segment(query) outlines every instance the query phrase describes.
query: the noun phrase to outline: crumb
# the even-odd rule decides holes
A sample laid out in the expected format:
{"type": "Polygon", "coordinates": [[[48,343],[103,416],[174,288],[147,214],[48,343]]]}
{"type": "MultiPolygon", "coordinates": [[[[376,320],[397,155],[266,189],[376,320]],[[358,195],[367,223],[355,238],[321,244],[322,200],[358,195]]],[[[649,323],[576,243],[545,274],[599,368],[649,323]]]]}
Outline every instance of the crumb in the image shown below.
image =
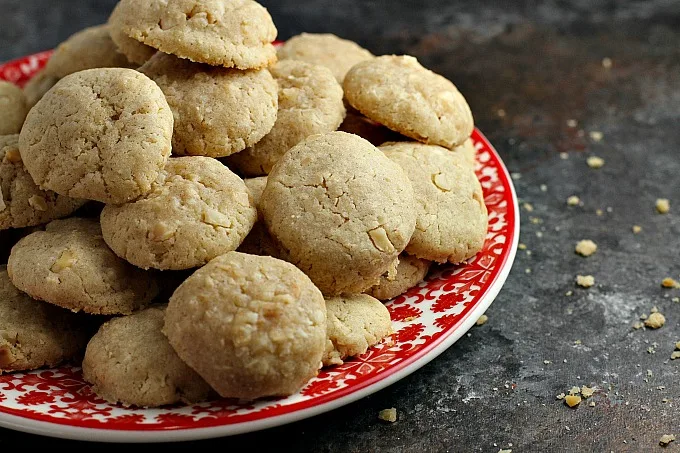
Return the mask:
{"type": "Polygon", "coordinates": [[[513,180],[517,180],[521,179],[521,174],[517,172],[513,172],[512,174],[511,172],[511,177],[513,180]]]}
{"type": "Polygon", "coordinates": [[[657,329],[661,327],[665,324],[665,317],[660,313],[656,312],[651,314],[644,322],[645,326],[653,329],[657,329]]]}
{"type": "Polygon", "coordinates": [[[566,296],[568,297],[573,295],[573,291],[570,290],[566,292],[565,295],[566,296]]]}
{"type": "Polygon", "coordinates": [[[680,341],[678,342],[676,342],[675,347],[675,349],[680,350],[680,341]]]}
{"type": "Polygon", "coordinates": [[[502,118],[506,116],[506,113],[504,109],[498,109],[496,113],[497,113],[498,116],[502,118]]]}
{"type": "Polygon", "coordinates": [[[530,268],[526,268],[525,271],[526,274],[530,274],[532,272],[530,268]]]}
{"type": "Polygon", "coordinates": [[[560,152],[560,154],[559,155],[562,160],[566,160],[570,157],[569,156],[567,152],[560,152]]]}
{"type": "Polygon", "coordinates": [[[512,450],[510,449],[500,449],[498,453],[512,453],[512,450]]]}
{"type": "Polygon", "coordinates": [[[639,321],[632,325],[633,329],[634,329],[638,330],[644,327],[644,325],[643,323],[639,321]]]}
{"type": "Polygon", "coordinates": [[[565,398],[565,394],[563,393],[559,393],[561,394],[556,395],[556,399],[561,400],[565,398]]]}
{"type": "Polygon", "coordinates": [[[603,138],[603,133],[599,131],[591,131],[589,134],[589,135],[592,140],[596,142],[600,142],[603,138]]]}
{"type": "Polygon", "coordinates": [[[403,319],[403,322],[409,322],[414,320],[418,318],[415,316],[409,316],[411,317],[407,317],[403,319]]]}
{"type": "Polygon", "coordinates": [[[532,251],[528,250],[527,249],[526,254],[527,256],[531,256],[532,255],[532,251]]]}
{"type": "Polygon", "coordinates": [[[646,320],[648,317],[649,316],[643,313],[642,316],[641,314],[639,319],[644,320],[646,320]]]}
{"type": "Polygon", "coordinates": [[[642,231],[642,227],[638,225],[633,225],[632,230],[634,234],[637,234],[641,232],[642,231]]]}
{"type": "Polygon", "coordinates": [[[543,184],[540,185],[540,190],[543,192],[547,192],[548,188],[547,189],[547,185],[543,184]]]}
{"type": "Polygon", "coordinates": [[[597,249],[597,245],[591,240],[587,239],[586,240],[582,240],[578,242],[575,248],[576,253],[582,256],[587,257],[595,253],[597,249]]]}
{"type": "Polygon", "coordinates": [[[484,314],[482,314],[478,319],[475,324],[478,326],[480,326],[484,324],[488,321],[488,316],[484,314]]]}
{"type": "Polygon", "coordinates": [[[549,364],[553,363],[549,360],[544,360],[543,363],[547,365],[548,364],[549,364]]]}
{"type": "Polygon", "coordinates": [[[673,360],[679,359],[680,357],[680,351],[674,351],[671,355],[670,359],[673,360]]]}
{"type": "Polygon", "coordinates": [[[659,443],[660,445],[665,447],[666,446],[675,440],[675,436],[672,434],[665,434],[660,438],[659,443]]]}
{"type": "Polygon", "coordinates": [[[680,283],[670,277],[667,277],[662,280],[661,285],[662,287],[667,288],[680,288],[680,283]]]}
{"type": "Polygon", "coordinates": [[[654,347],[649,347],[647,350],[648,353],[651,354],[655,354],[656,351],[654,347]]]}
{"type": "Polygon", "coordinates": [[[530,220],[532,224],[538,224],[542,223],[542,220],[540,218],[534,217],[530,217],[530,220]]]}
{"type": "Polygon", "coordinates": [[[669,212],[670,208],[670,203],[668,199],[660,198],[661,199],[657,199],[655,204],[657,211],[661,214],[665,214],[669,212]]]}
{"type": "Polygon", "coordinates": [[[659,311],[658,307],[654,306],[650,309],[650,313],[655,313],[659,312],[659,311]]]}
{"type": "Polygon", "coordinates": [[[597,209],[595,212],[597,216],[601,216],[603,215],[603,211],[601,209],[597,209]]]}
{"type": "Polygon", "coordinates": [[[580,199],[578,196],[574,195],[567,197],[567,204],[570,206],[575,206],[579,205],[580,201],[580,199]]]}
{"type": "Polygon", "coordinates": [[[594,282],[594,277],[591,275],[584,276],[582,275],[577,275],[576,280],[577,285],[582,286],[580,287],[588,288],[594,285],[595,281],[594,282]]]}
{"type": "Polygon", "coordinates": [[[575,407],[579,405],[582,399],[579,395],[566,395],[564,399],[565,403],[570,407],[575,407]]]}
{"type": "Polygon", "coordinates": [[[604,159],[601,158],[597,156],[591,156],[587,158],[587,164],[590,168],[597,169],[601,168],[604,164],[605,163],[604,159]]]}
{"type": "Polygon", "coordinates": [[[673,297],[671,300],[675,303],[680,303],[680,297],[673,297]]]}
{"type": "Polygon", "coordinates": [[[524,203],[523,204],[523,208],[528,212],[533,212],[534,208],[533,207],[530,203],[526,202],[524,203]]]}
{"type": "Polygon", "coordinates": [[[518,249],[523,250],[525,250],[527,248],[526,244],[522,243],[519,243],[518,245],[518,249]]]}
{"type": "Polygon", "coordinates": [[[603,68],[608,69],[609,69],[612,67],[613,63],[612,59],[608,57],[604,57],[602,60],[601,65],[602,63],[603,68]]]}
{"type": "Polygon", "coordinates": [[[649,369],[647,371],[647,377],[653,377],[653,371],[649,369]]]}
{"type": "Polygon", "coordinates": [[[379,412],[378,417],[381,420],[388,422],[393,423],[397,421],[397,412],[396,408],[391,408],[387,409],[384,409],[379,412]]]}
{"type": "Polygon", "coordinates": [[[592,400],[589,404],[590,407],[595,407],[596,403],[593,401],[592,400]]]}
{"type": "Polygon", "coordinates": [[[569,395],[575,395],[580,393],[581,389],[577,386],[573,386],[569,391],[569,395]]]}
{"type": "Polygon", "coordinates": [[[536,233],[536,237],[541,238],[543,237],[543,233],[541,231],[537,231],[536,233]]]}
{"type": "Polygon", "coordinates": [[[567,122],[567,126],[571,128],[573,128],[577,127],[578,124],[576,120],[574,119],[568,119],[567,122]]]}

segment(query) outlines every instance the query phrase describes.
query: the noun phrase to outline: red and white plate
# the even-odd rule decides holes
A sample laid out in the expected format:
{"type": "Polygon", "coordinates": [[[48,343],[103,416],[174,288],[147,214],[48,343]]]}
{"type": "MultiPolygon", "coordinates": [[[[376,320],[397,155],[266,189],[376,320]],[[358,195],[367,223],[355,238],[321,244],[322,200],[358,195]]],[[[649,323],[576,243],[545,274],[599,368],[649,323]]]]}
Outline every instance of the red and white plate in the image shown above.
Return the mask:
{"type": "MultiPolygon", "coordinates": [[[[424,282],[388,303],[395,334],[361,356],[336,367],[324,370],[298,393],[293,396],[247,404],[224,400],[186,406],[179,405],[160,409],[127,408],[109,404],[97,397],[83,380],[79,368],[71,366],[0,376],[0,426],[37,434],[74,439],[121,442],[170,441],[202,439],[255,431],[307,418],[345,405],[382,389],[415,371],[436,357],[466,333],[493,301],[507,278],[515,256],[519,234],[519,215],[517,198],[508,172],[497,153],[478,129],[471,135],[477,150],[477,174],[481,182],[489,215],[489,228],[483,251],[463,265],[438,267],[424,282]]],[[[44,64],[51,53],[45,52],[0,65],[0,78],[23,86],[44,64]]]]}

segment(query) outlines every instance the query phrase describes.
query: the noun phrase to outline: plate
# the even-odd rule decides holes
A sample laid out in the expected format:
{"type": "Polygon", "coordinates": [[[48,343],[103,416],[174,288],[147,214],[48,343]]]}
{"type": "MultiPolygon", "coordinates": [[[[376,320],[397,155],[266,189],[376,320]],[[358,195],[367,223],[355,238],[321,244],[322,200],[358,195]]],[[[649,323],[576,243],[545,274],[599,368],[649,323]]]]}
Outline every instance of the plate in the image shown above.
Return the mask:
{"type": "MultiPolygon", "coordinates": [[[[483,251],[463,265],[437,267],[425,282],[387,303],[395,333],[362,355],[339,366],[323,370],[298,393],[289,397],[244,404],[231,400],[221,400],[200,404],[151,409],[129,408],[109,404],[98,398],[83,380],[79,368],[70,366],[0,376],[0,426],[36,434],[73,439],[121,442],[155,442],[203,439],[255,431],[300,420],[343,406],[380,390],[412,373],[439,355],[466,333],[491,304],[507,278],[515,256],[519,234],[519,215],[517,198],[508,172],[496,151],[480,131],[476,129],[472,136],[477,153],[476,172],[481,182],[489,214],[489,227],[483,251]]],[[[0,65],[0,78],[24,85],[44,64],[51,53],[44,52],[0,65]]]]}

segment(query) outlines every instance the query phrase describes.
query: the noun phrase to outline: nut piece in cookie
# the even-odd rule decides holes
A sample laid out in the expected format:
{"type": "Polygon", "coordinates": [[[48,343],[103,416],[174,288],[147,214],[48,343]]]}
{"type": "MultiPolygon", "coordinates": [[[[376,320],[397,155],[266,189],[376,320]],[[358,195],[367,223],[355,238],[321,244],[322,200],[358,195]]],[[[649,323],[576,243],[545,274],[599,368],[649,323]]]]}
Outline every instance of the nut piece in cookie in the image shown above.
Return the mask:
{"type": "Polygon", "coordinates": [[[366,352],[368,348],[378,343],[384,338],[392,333],[392,328],[390,315],[386,307],[378,300],[366,294],[348,295],[326,299],[327,317],[327,344],[323,359],[323,366],[337,365],[342,364],[344,359],[360,355],[366,352]]]}
{"type": "Polygon", "coordinates": [[[79,218],[72,218],[50,222],[43,231],[37,231],[23,238],[13,247],[8,263],[8,273],[14,285],[34,298],[48,302],[76,312],[81,311],[92,314],[128,314],[148,304],[158,293],[156,282],[150,274],[132,266],[116,256],[106,245],[102,237],[99,221],[79,218]]]}
{"type": "Polygon", "coordinates": [[[402,254],[399,258],[399,262],[396,269],[396,273],[387,273],[381,276],[379,283],[366,291],[366,293],[380,300],[385,301],[389,300],[402,294],[411,288],[423,281],[429,270],[431,262],[406,254],[402,254]]]}
{"type": "Polygon", "coordinates": [[[249,176],[256,176],[268,174],[276,162],[291,148],[310,135],[335,131],[342,122],[345,115],[342,88],[327,68],[299,61],[280,61],[269,70],[278,84],[278,111],[276,122],[270,132],[261,140],[245,150],[230,157],[226,163],[234,166],[242,173],[249,176]]]}
{"type": "Polygon", "coordinates": [[[261,207],[269,231],[285,251],[285,259],[293,263],[306,273],[325,295],[331,296],[346,293],[359,293],[378,283],[380,276],[397,263],[396,259],[410,239],[415,227],[415,216],[413,190],[408,178],[402,169],[367,141],[355,135],[339,132],[311,136],[288,151],[273,168],[262,196],[261,207]]]}
{"type": "Polygon", "coordinates": [[[332,34],[315,34],[303,33],[289,39],[279,48],[277,53],[280,60],[297,60],[326,67],[331,70],[338,82],[342,83],[347,72],[356,64],[374,58],[373,54],[352,41],[340,38],[332,34]]]}
{"type": "Polygon", "coordinates": [[[295,393],[310,379],[317,374],[326,342],[326,308],[322,294],[305,275],[293,265],[270,257],[260,257],[234,252],[230,252],[215,259],[189,277],[174,293],[167,308],[164,332],[179,356],[211,385],[221,396],[249,400],[270,396],[285,396],[295,393]]]}
{"type": "Polygon", "coordinates": [[[420,258],[441,263],[448,262],[459,263],[475,255],[482,247],[486,236],[488,217],[481,186],[472,168],[462,153],[454,152],[442,147],[414,142],[403,142],[399,143],[386,143],[379,148],[390,159],[402,167],[412,182],[416,201],[413,207],[417,214],[416,229],[405,251],[420,258]]]}
{"type": "Polygon", "coordinates": [[[200,155],[214,157],[224,157],[240,151],[260,141],[274,126],[277,115],[277,83],[266,69],[248,71],[220,68],[195,63],[158,52],[138,70],[156,82],[163,91],[174,116],[173,151],[174,155],[200,155]]]}
{"type": "Polygon", "coordinates": [[[35,369],[45,366],[54,366],[66,360],[72,359],[81,352],[88,340],[88,327],[83,317],[43,302],[37,301],[17,289],[10,281],[5,265],[0,267],[0,373],[35,369]]]}
{"type": "Polygon", "coordinates": [[[172,113],[160,88],[146,76],[132,69],[114,68],[84,70],[64,77],[43,97],[29,113],[20,135],[19,146],[24,165],[38,186],[74,198],[82,198],[114,204],[127,202],[147,193],[163,168],[170,154],[173,123],[172,113]]]}
{"type": "Polygon", "coordinates": [[[454,85],[447,79],[421,66],[415,58],[410,56],[381,56],[358,64],[351,69],[346,76],[343,84],[346,98],[353,107],[371,119],[395,131],[419,141],[451,148],[461,144],[470,137],[474,127],[472,114],[465,99],[454,85]]]}
{"type": "Polygon", "coordinates": [[[272,43],[276,38],[277,30],[267,10],[254,0],[147,0],[143,2],[136,0],[122,0],[117,7],[118,12],[123,18],[121,30],[130,37],[163,52],[194,61],[217,66],[232,67],[240,69],[260,69],[270,65],[276,61],[276,51],[272,43]]]}
{"type": "Polygon", "coordinates": [[[16,134],[20,132],[28,111],[27,101],[23,91],[14,84],[0,80],[0,135],[16,134]]]}
{"type": "Polygon", "coordinates": [[[249,191],[242,180],[215,159],[197,156],[170,159],[163,174],[153,185],[150,193],[136,201],[121,205],[107,205],[101,213],[101,223],[104,240],[118,256],[143,269],[178,270],[199,267],[217,256],[236,249],[251,230],[257,218],[257,211],[249,191]]]}
{"type": "Polygon", "coordinates": [[[162,332],[165,316],[165,307],[152,307],[130,316],[115,318],[101,326],[98,332],[88,343],[82,366],[84,379],[93,385],[94,392],[100,397],[111,403],[119,403],[143,407],[154,407],[182,402],[187,403],[195,403],[207,399],[211,390],[208,384],[180,359],[162,332]]]}

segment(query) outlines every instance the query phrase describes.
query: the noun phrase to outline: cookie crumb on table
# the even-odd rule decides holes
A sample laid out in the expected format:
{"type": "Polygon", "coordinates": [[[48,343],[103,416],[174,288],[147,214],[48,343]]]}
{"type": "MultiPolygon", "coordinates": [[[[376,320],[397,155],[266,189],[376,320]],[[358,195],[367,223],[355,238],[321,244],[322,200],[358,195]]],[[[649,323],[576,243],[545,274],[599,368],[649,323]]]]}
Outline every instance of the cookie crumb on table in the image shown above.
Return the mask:
{"type": "Polygon", "coordinates": [[[488,320],[488,316],[484,314],[478,318],[478,319],[475,324],[478,326],[484,325],[488,320]]]}
{"type": "Polygon", "coordinates": [[[660,438],[659,443],[660,445],[665,447],[666,446],[677,439],[675,437],[673,434],[665,434],[660,438]]]}
{"type": "Polygon", "coordinates": [[[645,326],[653,329],[657,329],[662,327],[665,323],[665,318],[660,312],[655,312],[650,314],[648,318],[644,322],[645,326]]]}
{"type": "Polygon", "coordinates": [[[571,128],[573,128],[577,127],[578,123],[575,119],[571,119],[567,120],[567,126],[571,128]]]}
{"type": "Polygon", "coordinates": [[[576,253],[582,256],[587,257],[593,254],[597,251],[597,245],[592,240],[586,239],[587,240],[582,240],[578,242],[575,248],[576,253]]]}
{"type": "Polygon", "coordinates": [[[379,412],[378,417],[381,420],[391,423],[393,423],[397,421],[397,412],[396,408],[387,408],[389,409],[384,409],[379,412]]]}
{"type": "Polygon", "coordinates": [[[528,212],[533,212],[534,208],[532,207],[534,206],[527,202],[526,202],[524,203],[523,204],[523,208],[528,212]]]}
{"type": "Polygon", "coordinates": [[[670,277],[667,277],[663,279],[661,283],[662,287],[667,288],[680,288],[680,283],[670,277]]]}
{"type": "Polygon", "coordinates": [[[584,385],[581,388],[581,394],[584,398],[588,398],[592,396],[594,394],[595,390],[595,388],[593,387],[588,387],[584,385]]]}
{"type": "Polygon", "coordinates": [[[599,131],[591,131],[589,134],[589,135],[592,140],[596,142],[600,142],[603,138],[603,133],[599,131]]]}
{"type": "Polygon", "coordinates": [[[660,199],[657,199],[655,204],[657,211],[661,214],[665,214],[669,212],[670,208],[670,203],[668,199],[662,198],[658,198],[660,199]]]}
{"type": "Polygon", "coordinates": [[[632,229],[633,233],[637,234],[641,232],[642,231],[642,227],[638,225],[633,225],[632,229]]]}
{"type": "Polygon", "coordinates": [[[580,287],[588,288],[594,285],[595,283],[594,277],[591,275],[587,275],[585,276],[581,275],[577,275],[576,280],[577,285],[582,286],[580,287]]]}
{"type": "Polygon", "coordinates": [[[601,168],[604,164],[605,163],[604,159],[601,158],[597,156],[591,156],[587,158],[587,164],[590,168],[597,169],[601,168]]]}
{"type": "Polygon", "coordinates": [[[610,69],[611,68],[613,64],[612,59],[608,57],[604,57],[602,60],[601,65],[602,63],[603,68],[608,69],[610,69]]]}
{"type": "Polygon", "coordinates": [[[577,395],[568,395],[564,397],[564,399],[565,403],[570,407],[574,407],[578,406],[581,402],[582,400],[581,396],[577,395]]]}
{"type": "Polygon", "coordinates": [[[580,204],[580,199],[578,196],[574,195],[567,197],[567,204],[570,206],[576,206],[580,204]]]}
{"type": "Polygon", "coordinates": [[[680,351],[674,351],[671,355],[670,359],[672,360],[676,360],[676,359],[680,358],[680,351]]]}

